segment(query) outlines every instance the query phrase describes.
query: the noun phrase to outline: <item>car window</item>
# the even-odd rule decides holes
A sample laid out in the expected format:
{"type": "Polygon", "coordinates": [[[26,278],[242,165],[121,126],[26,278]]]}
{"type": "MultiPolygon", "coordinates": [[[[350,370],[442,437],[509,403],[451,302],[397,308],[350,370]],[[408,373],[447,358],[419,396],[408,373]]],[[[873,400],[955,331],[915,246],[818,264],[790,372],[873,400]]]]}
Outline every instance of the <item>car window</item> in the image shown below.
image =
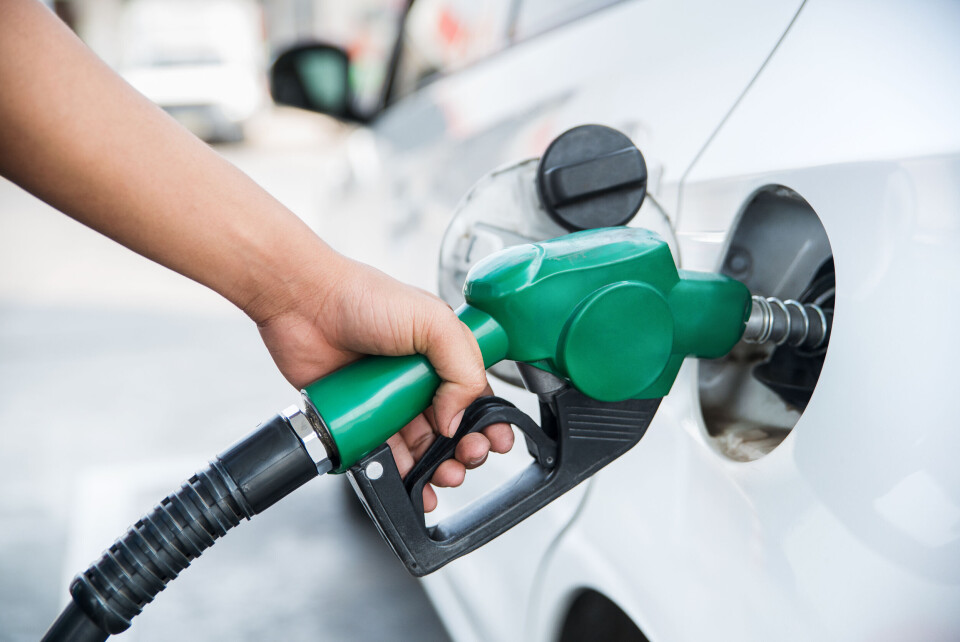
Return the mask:
{"type": "Polygon", "coordinates": [[[515,0],[415,0],[406,22],[400,60],[394,87],[394,97],[400,97],[413,91],[434,75],[454,71],[504,48],[508,43],[508,29],[515,0]]]}
{"type": "Polygon", "coordinates": [[[517,41],[534,36],[598,10],[623,1],[624,0],[520,0],[519,9],[513,29],[513,39],[517,41]]]}

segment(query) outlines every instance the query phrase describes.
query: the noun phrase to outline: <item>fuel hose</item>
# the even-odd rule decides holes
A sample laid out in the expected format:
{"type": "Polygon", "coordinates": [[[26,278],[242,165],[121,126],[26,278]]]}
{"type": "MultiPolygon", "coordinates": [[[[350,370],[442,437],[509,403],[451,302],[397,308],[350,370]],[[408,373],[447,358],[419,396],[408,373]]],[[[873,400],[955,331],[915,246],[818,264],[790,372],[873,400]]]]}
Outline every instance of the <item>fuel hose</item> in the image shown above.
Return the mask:
{"type": "Polygon", "coordinates": [[[70,586],[72,600],[42,638],[44,642],[100,642],[129,628],[132,620],[172,580],[217,540],[245,519],[249,520],[313,478],[332,469],[332,462],[309,418],[295,406],[260,424],[253,432],[217,456],[132,526],[86,570],[75,577],[70,586]]]}

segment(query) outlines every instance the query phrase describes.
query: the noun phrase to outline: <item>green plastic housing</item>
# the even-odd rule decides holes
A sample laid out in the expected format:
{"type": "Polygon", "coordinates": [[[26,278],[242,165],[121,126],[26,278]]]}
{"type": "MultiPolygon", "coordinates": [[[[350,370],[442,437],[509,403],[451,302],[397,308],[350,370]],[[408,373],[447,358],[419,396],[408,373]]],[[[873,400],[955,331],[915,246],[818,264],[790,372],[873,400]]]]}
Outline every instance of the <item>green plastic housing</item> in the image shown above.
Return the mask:
{"type": "MultiPolygon", "coordinates": [[[[470,271],[463,291],[467,302],[457,313],[476,336],[487,367],[503,359],[522,361],[569,380],[578,390],[602,402],[662,397],[669,392],[685,355],[711,359],[725,355],[740,339],[750,307],[750,294],[745,285],[721,275],[678,271],[666,242],[652,232],[633,228],[607,228],[579,232],[546,242],[512,247],[485,258],[470,271]]],[[[402,357],[367,357],[307,386],[303,392],[320,415],[338,451],[338,472],[343,472],[428,407],[441,380],[421,354],[402,357]]]]}
{"type": "MultiPolygon", "coordinates": [[[[337,467],[334,472],[344,472],[357,461],[400,429],[429,406],[440,383],[439,377],[423,354],[398,357],[371,356],[359,360],[307,386],[303,392],[320,416],[337,449],[337,467]]],[[[506,357],[507,336],[500,325],[488,315],[477,309],[464,305],[458,312],[459,317],[470,329],[478,341],[487,368],[506,357]]]]}

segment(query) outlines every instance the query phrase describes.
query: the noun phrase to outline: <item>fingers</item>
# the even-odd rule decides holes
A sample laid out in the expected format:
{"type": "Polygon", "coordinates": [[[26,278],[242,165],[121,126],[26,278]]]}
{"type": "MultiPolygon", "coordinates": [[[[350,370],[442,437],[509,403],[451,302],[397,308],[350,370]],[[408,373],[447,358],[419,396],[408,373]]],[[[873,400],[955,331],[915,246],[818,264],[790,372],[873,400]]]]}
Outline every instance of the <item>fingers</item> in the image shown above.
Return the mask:
{"type": "Polygon", "coordinates": [[[400,434],[400,432],[388,438],[387,443],[390,447],[396,463],[399,474],[403,478],[411,470],[414,465],[415,461],[407,445],[400,434]]]}
{"type": "MultiPolygon", "coordinates": [[[[398,432],[387,440],[388,445],[390,446],[402,479],[410,472],[416,460],[412,455],[409,447],[399,432],[398,432]]],[[[437,507],[438,499],[435,491],[429,483],[424,486],[423,493],[423,507],[425,513],[431,512],[437,507]]],[[[446,469],[439,479],[453,481],[456,476],[455,470],[453,476],[446,469]]],[[[462,474],[460,481],[453,485],[459,485],[462,481],[462,474]]]]}
{"type": "Polygon", "coordinates": [[[490,451],[502,454],[510,450],[514,442],[514,434],[509,424],[494,424],[484,429],[479,433],[472,433],[463,437],[455,449],[455,459],[463,464],[467,470],[476,468],[485,462],[490,451]]]}
{"type": "Polygon", "coordinates": [[[438,301],[439,307],[433,307],[418,336],[422,339],[416,349],[428,358],[442,380],[433,401],[438,431],[448,437],[452,436],[460,422],[464,409],[474,400],[488,390],[482,355],[476,340],[468,328],[457,318],[455,313],[438,301]]]}
{"type": "Polygon", "coordinates": [[[416,417],[406,426],[399,433],[414,461],[418,461],[425,453],[435,440],[436,435],[431,425],[426,417],[422,414],[416,417]]]}
{"type": "Polygon", "coordinates": [[[473,469],[483,463],[486,459],[490,449],[490,442],[482,433],[472,433],[463,437],[456,446],[454,457],[468,469],[473,469]]]}
{"type": "MultiPolygon", "coordinates": [[[[481,432],[468,434],[458,443],[454,456],[469,469],[475,468],[484,462],[489,452],[506,453],[512,448],[514,441],[513,431],[509,424],[495,424],[484,428],[481,432]]],[[[416,418],[401,430],[401,435],[415,461],[420,459],[435,440],[434,423],[432,409],[428,408],[426,412],[416,418]]]]}
{"type": "Polygon", "coordinates": [[[438,501],[436,493],[430,484],[426,484],[423,489],[423,502],[424,512],[428,513],[432,511],[437,507],[438,501]]]}
{"type": "MultiPolygon", "coordinates": [[[[457,444],[453,458],[442,463],[435,472],[429,484],[425,485],[423,492],[424,512],[430,512],[436,508],[438,499],[432,484],[438,487],[457,487],[463,483],[467,470],[478,467],[485,462],[490,452],[507,453],[515,442],[513,430],[509,424],[495,424],[484,428],[481,432],[466,434],[457,444]]],[[[393,452],[401,477],[405,477],[416,463],[436,440],[436,414],[432,406],[413,420],[398,433],[388,440],[393,452]]],[[[492,394],[490,387],[485,385],[482,393],[492,394]]],[[[455,430],[459,425],[460,417],[456,417],[455,430]]]]}
{"type": "Polygon", "coordinates": [[[392,355],[424,354],[442,380],[433,400],[438,432],[450,437],[459,423],[458,414],[487,389],[486,376],[481,352],[475,338],[468,328],[442,300],[421,290],[401,284],[368,266],[351,264],[350,276],[336,288],[336,297],[328,315],[333,319],[323,328],[332,346],[345,353],[392,355]]]}
{"type": "Polygon", "coordinates": [[[503,454],[509,452],[515,442],[514,433],[510,425],[501,423],[492,425],[486,428],[482,431],[490,444],[490,448],[493,452],[503,454]]]}
{"type": "Polygon", "coordinates": [[[466,469],[462,463],[454,459],[444,461],[438,468],[431,479],[431,483],[439,487],[456,487],[461,485],[465,479],[466,469]]]}

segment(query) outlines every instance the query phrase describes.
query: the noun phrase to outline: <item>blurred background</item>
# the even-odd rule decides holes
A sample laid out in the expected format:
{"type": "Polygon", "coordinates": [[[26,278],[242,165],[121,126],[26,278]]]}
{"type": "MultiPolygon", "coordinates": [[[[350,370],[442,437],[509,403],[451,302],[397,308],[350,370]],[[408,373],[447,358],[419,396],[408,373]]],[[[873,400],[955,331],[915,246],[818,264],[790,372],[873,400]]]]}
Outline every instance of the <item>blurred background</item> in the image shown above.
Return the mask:
{"type": "MultiPolygon", "coordinates": [[[[279,375],[250,321],[217,295],[138,256],[64,216],[0,178],[0,621],[0,640],[37,640],[66,601],[68,582],[134,520],[207,460],[271,413],[296,401],[296,394],[279,375]]],[[[378,184],[376,158],[363,129],[328,117],[273,105],[268,96],[268,67],[280,52],[298,42],[326,41],[347,50],[356,111],[376,108],[405,3],[399,0],[61,0],[47,3],[91,48],[129,82],[250,175],[344,253],[433,291],[436,287],[436,256],[445,220],[443,212],[391,213],[360,196],[347,209],[337,206],[348,187],[378,184]]],[[[213,548],[150,606],[123,640],[207,639],[449,639],[419,585],[394,558],[338,479],[312,483],[213,548]]],[[[432,73],[464,64],[499,44],[483,29],[510,4],[421,1],[405,39],[411,52],[401,81],[409,91],[432,73]]]]}

